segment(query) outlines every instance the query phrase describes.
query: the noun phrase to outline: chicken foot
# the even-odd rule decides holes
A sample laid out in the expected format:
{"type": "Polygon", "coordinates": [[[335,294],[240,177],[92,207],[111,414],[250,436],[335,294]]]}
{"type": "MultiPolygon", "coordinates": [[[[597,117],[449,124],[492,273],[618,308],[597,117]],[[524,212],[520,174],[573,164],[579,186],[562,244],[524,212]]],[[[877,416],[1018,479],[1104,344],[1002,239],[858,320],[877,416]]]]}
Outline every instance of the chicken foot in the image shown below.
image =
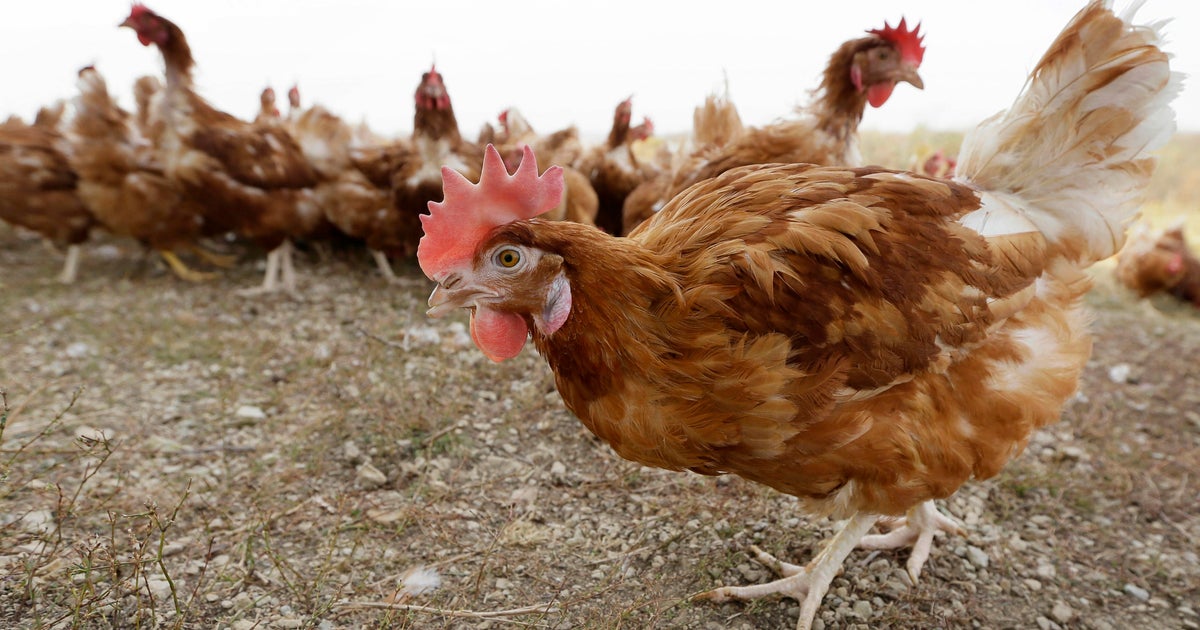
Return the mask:
{"type": "Polygon", "coordinates": [[[785,577],[765,584],[738,587],[734,586],[725,586],[695,595],[692,600],[707,600],[719,603],[735,600],[746,601],[774,595],[790,597],[802,603],[796,630],[809,630],[822,600],[846,558],[877,520],[877,515],[855,514],[846,524],[821,550],[808,565],[802,567],[783,562],[758,548],[753,549],[756,559],[785,577]]]}
{"type": "Polygon", "coordinates": [[[217,274],[213,273],[197,271],[190,268],[172,251],[168,250],[160,250],[159,254],[173,272],[180,278],[186,281],[199,283],[209,281],[217,277],[217,274]]]}
{"type": "Polygon", "coordinates": [[[399,281],[391,266],[385,253],[377,250],[370,250],[372,256],[384,278],[390,283],[395,283],[399,281]]]}
{"type": "Polygon", "coordinates": [[[906,517],[892,520],[896,527],[888,533],[864,536],[859,543],[859,547],[866,549],[893,549],[905,546],[911,546],[912,550],[906,566],[911,582],[916,584],[924,564],[929,556],[934,534],[941,531],[954,535],[965,535],[964,529],[958,521],[939,512],[931,499],[910,509],[906,517]]]}
{"type": "Polygon", "coordinates": [[[209,250],[195,244],[192,244],[187,247],[189,251],[208,264],[224,269],[233,268],[236,264],[239,257],[235,254],[220,254],[209,250]]]}

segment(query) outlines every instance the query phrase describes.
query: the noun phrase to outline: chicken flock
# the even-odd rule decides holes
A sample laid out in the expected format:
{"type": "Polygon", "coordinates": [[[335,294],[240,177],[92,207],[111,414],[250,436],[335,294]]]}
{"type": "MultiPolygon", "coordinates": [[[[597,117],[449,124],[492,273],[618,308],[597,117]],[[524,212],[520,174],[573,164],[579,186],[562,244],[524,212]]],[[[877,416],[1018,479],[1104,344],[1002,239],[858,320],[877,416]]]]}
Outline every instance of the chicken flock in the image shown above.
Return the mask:
{"type": "Polygon", "coordinates": [[[321,105],[303,106],[298,87],[289,89],[287,115],[281,113],[273,88],[262,90],[257,117],[247,122],[214,108],[193,84],[194,59],[182,28],[138,3],[123,23],[142,45],[156,49],[163,56],[164,76],[140,78],[133,87],[137,111],[123,111],[97,67],[81,68],[75,98],[46,108],[31,125],[13,117],[0,127],[0,219],[28,228],[69,250],[61,279],[68,282],[76,277],[80,244],[96,229],[136,240],[157,253],[181,279],[204,282],[217,274],[193,269],[184,260],[198,260],[207,267],[229,266],[234,260],[205,249],[204,243],[230,236],[269,252],[262,286],[252,291],[297,290],[292,245],[344,238],[364,244],[388,279],[396,279],[389,260],[412,259],[421,235],[419,216],[442,195],[441,166],[450,166],[467,177],[478,178],[485,144],[495,145],[512,168],[519,164],[524,146],[532,146],[543,163],[563,166],[567,192],[549,217],[598,227],[611,234],[627,234],[685,186],[738,165],[784,161],[859,165],[856,130],[867,104],[882,106],[899,80],[921,87],[918,71],[924,51],[918,29],[886,26],[847,42],[833,54],[812,103],[793,116],[762,128],[745,127],[729,98],[713,96],[696,111],[696,132],[672,153],[647,117],[634,124],[632,97],[617,103],[610,132],[604,142],[586,145],[575,127],[539,134],[515,106],[500,113],[496,126],[485,125],[473,141],[462,134],[443,75],[434,67],[423,74],[414,94],[413,130],[409,138],[384,138],[362,125],[351,125],[321,105]]]}
{"type": "MultiPolygon", "coordinates": [[[[542,135],[512,107],[471,141],[462,136],[443,77],[434,67],[422,75],[415,94],[412,137],[387,140],[318,106],[303,107],[294,87],[284,117],[268,88],[255,121],[243,121],[211,107],[192,86],[192,55],[180,27],[138,4],[122,24],[163,55],[165,75],[136,82],[137,112],[121,111],[96,68],[83,68],[69,116],[59,107],[46,108],[31,125],[13,120],[0,127],[0,217],[70,247],[63,280],[74,277],[78,246],[95,227],[143,242],[187,281],[210,278],[179,258],[186,252],[215,267],[231,263],[203,248],[204,239],[230,234],[270,252],[261,291],[296,290],[292,244],[346,236],[361,241],[390,278],[390,258],[414,257],[436,287],[429,300],[431,317],[469,309],[471,339],[494,362],[515,357],[530,339],[549,364],[567,408],[621,456],[646,465],[711,475],[736,474],[795,496],[812,512],[847,520],[843,529],[804,567],[752,552],[782,577],[765,585],[716,588],[697,597],[717,601],[785,595],[803,602],[798,627],[809,628],[830,582],[854,548],[911,548],[908,571],[915,583],[938,532],[959,533],[962,526],[934,506],[970,479],[990,478],[1022,450],[1035,430],[1058,419],[1092,349],[1080,298],[1091,287],[1085,268],[1121,251],[1155,165],[1150,153],[1174,133],[1173,99],[1181,83],[1160,46],[1159,25],[1141,26],[1096,0],[1079,11],[1049,47],[1013,104],[969,133],[956,157],[934,154],[915,173],[863,165],[856,132],[867,106],[882,107],[899,82],[921,88],[922,34],[903,20],[847,42],[834,51],[810,101],[792,116],[759,128],[745,126],[728,96],[713,95],[695,109],[693,133],[674,152],[655,141],[650,120],[634,125],[630,98],[618,103],[607,140],[587,147],[574,127],[542,135]]],[[[1199,266],[1179,234],[1138,257],[1163,271],[1122,268],[1119,274],[1165,285],[1195,301],[1199,266]]]]}

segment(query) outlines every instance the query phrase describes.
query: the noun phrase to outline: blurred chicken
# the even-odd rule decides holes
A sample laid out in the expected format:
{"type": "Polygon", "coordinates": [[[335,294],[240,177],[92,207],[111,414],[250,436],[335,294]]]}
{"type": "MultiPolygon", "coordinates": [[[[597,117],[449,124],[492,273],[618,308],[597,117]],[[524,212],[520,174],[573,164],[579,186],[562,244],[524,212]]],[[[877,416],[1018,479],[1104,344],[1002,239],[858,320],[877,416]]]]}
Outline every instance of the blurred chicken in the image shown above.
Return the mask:
{"type": "Polygon", "coordinates": [[[717,156],[722,148],[730,144],[744,132],[745,128],[736,107],[730,99],[727,90],[724,96],[713,94],[707,97],[704,104],[695,108],[693,115],[693,130],[689,142],[677,148],[678,154],[672,161],[672,166],[637,186],[626,199],[623,208],[623,233],[627,235],[629,231],[657,212],[670,199],[672,190],[684,188],[683,183],[709,160],[717,156]]]}
{"type": "Polygon", "coordinates": [[[1200,308],[1200,261],[1187,245],[1184,224],[1180,223],[1168,229],[1156,232],[1139,225],[1131,234],[1130,240],[1118,256],[1115,274],[1120,283],[1143,298],[1162,292],[1200,308]]]}
{"type": "Polygon", "coordinates": [[[587,176],[598,197],[598,209],[595,221],[596,226],[608,233],[618,235],[623,233],[623,207],[627,196],[641,183],[657,175],[659,171],[656,164],[640,162],[633,148],[636,141],[647,139],[654,129],[648,120],[636,127],[631,127],[632,113],[632,96],[619,103],[615,110],[612,127],[605,142],[592,148],[580,158],[575,167],[587,176]]]}
{"type": "Polygon", "coordinates": [[[258,124],[263,124],[276,123],[282,120],[281,112],[276,105],[276,96],[273,87],[265,87],[260,95],[260,108],[255,118],[254,122],[258,124]]]}
{"type": "Polygon", "coordinates": [[[137,3],[121,26],[133,29],[144,46],[155,45],[164,58],[166,80],[160,105],[164,128],[159,146],[165,175],[179,185],[184,193],[203,208],[206,227],[220,231],[230,230],[270,251],[263,285],[255,292],[295,291],[296,285],[292,257],[292,239],[306,237],[324,228],[326,222],[314,195],[318,177],[295,141],[280,125],[253,125],[214,108],[195,92],[192,78],[193,58],[184,34],[177,25],[137,3]]]}
{"type": "Polygon", "coordinates": [[[943,150],[937,149],[931,153],[914,168],[910,169],[932,177],[949,179],[954,177],[957,163],[954,158],[947,156],[943,150]]]}
{"type": "Polygon", "coordinates": [[[1056,421],[1076,388],[1092,348],[1082,301],[1092,282],[1084,269],[1121,249],[1126,224],[1136,216],[1155,166],[1152,152],[1170,139],[1180,81],[1159,45],[1158,25],[1138,26],[1096,1],[1076,15],[1045,53],[1010,109],[983,122],[962,142],[957,181],[880,168],[771,163],[733,169],[686,189],[625,239],[571,223],[537,219],[561,197],[561,172],[551,167],[539,178],[530,150],[521,169],[510,177],[496,151],[490,150],[478,185],[447,169],[444,203],[430,205],[417,258],[436,286],[428,301],[433,318],[466,307],[473,341],[493,361],[515,357],[530,338],[549,365],[566,407],[621,456],[648,466],[713,475],[732,473],[797,497],[806,510],[848,521],[806,566],[785,563],[755,548],[754,557],[784,577],[762,585],[717,588],[696,598],[718,602],[784,596],[802,601],[797,628],[809,629],[828,587],[853,549],[910,549],[907,574],[916,583],[938,533],[959,533],[962,526],[934,506],[969,480],[992,478],[1025,447],[1035,430],[1056,421]],[[888,533],[868,534],[877,522],[892,526],[888,533]]]}
{"type": "Polygon", "coordinates": [[[63,114],[62,103],[40,109],[33,125],[28,125],[15,117],[0,125],[0,220],[31,230],[57,245],[67,247],[66,261],[58,279],[65,284],[76,280],[80,253],[80,244],[86,241],[95,220],[77,194],[78,176],[69,163],[70,148],[58,127],[63,114]]]}
{"type": "Polygon", "coordinates": [[[114,234],[133,238],[158,251],[170,268],[181,278],[191,281],[209,280],[213,275],[191,270],[175,253],[181,250],[192,251],[208,261],[224,265],[228,262],[199,248],[196,243],[206,230],[202,208],[191,200],[177,183],[165,176],[162,165],[152,147],[140,139],[133,116],[119,107],[109,93],[104,79],[95,68],[88,66],[79,71],[78,85],[80,93],[74,102],[75,114],[70,125],[70,136],[73,148],[70,161],[79,177],[78,195],[103,227],[114,234]]]}
{"type": "Polygon", "coordinates": [[[711,144],[700,144],[706,155],[692,155],[677,172],[670,185],[656,184],[663,193],[654,198],[645,192],[639,194],[636,203],[622,209],[628,232],[686,187],[739,166],[772,163],[809,163],[821,165],[862,165],[857,130],[867,105],[879,108],[889,99],[896,84],[906,82],[923,90],[923,82],[918,72],[925,51],[919,25],[910,32],[902,18],[898,26],[868,30],[869,36],[844,42],[829,59],[821,82],[808,104],[799,110],[797,117],[778,121],[763,127],[750,127],[740,132],[716,151],[711,144]]]}
{"type": "MultiPolygon", "coordinates": [[[[392,208],[375,229],[386,241],[373,249],[407,257],[414,255],[421,233],[419,216],[426,212],[429,201],[440,201],[442,197],[441,166],[447,166],[470,177],[477,177],[482,163],[480,148],[462,138],[443,76],[434,67],[423,75],[414,95],[414,124],[410,142],[387,156],[394,169],[391,175],[392,208]]],[[[367,166],[368,170],[379,168],[367,166]]]]}

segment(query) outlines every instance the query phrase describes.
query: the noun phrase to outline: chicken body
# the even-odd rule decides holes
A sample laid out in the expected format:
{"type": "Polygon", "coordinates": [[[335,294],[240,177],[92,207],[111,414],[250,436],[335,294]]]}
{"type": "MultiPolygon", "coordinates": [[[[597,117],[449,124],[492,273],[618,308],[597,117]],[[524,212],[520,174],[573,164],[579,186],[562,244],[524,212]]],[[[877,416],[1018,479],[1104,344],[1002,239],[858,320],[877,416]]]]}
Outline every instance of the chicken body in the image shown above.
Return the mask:
{"type": "Polygon", "coordinates": [[[209,279],[210,275],[193,271],[178,259],[176,252],[182,249],[198,251],[196,241],[206,234],[203,208],[191,200],[177,182],[167,177],[152,145],[141,136],[133,116],[118,107],[110,95],[103,77],[91,66],[80,71],[78,84],[80,93],[75,102],[75,115],[71,121],[72,163],[80,178],[78,188],[80,197],[102,225],[112,233],[133,238],[158,251],[174,272],[184,279],[195,281],[209,279]]]}
{"type": "Polygon", "coordinates": [[[69,162],[70,148],[57,127],[62,114],[60,108],[43,109],[32,126],[17,120],[10,120],[0,125],[0,220],[34,231],[55,244],[68,247],[67,255],[59,280],[64,283],[71,283],[76,279],[80,252],[79,245],[86,241],[96,220],[78,196],[78,176],[69,162]]]}
{"type": "MultiPolygon", "coordinates": [[[[697,139],[696,150],[669,174],[656,177],[646,190],[635,192],[622,209],[626,234],[649,217],[669,200],[688,186],[740,166],[774,163],[808,163],[822,165],[862,165],[857,130],[868,104],[878,108],[885,103],[897,82],[906,82],[923,89],[923,83],[917,71],[923,56],[918,27],[910,32],[902,19],[899,28],[875,30],[870,36],[847,41],[832,54],[811,101],[797,112],[797,116],[780,120],[762,127],[735,128],[735,132],[718,133],[715,139],[697,139]]],[[[723,119],[710,113],[708,119],[714,124],[726,124],[723,119]]],[[[720,106],[710,101],[706,108],[720,106]]],[[[697,120],[697,134],[702,120],[697,120]]]]}
{"type": "Polygon", "coordinates": [[[430,298],[431,316],[469,306],[475,343],[495,361],[516,355],[530,334],[568,408],[623,457],[651,466],[710,474],[734,473],[798,497],[810,511],[848,519],[845,528],[804,568],[757,555],[785,576],[766,585],[718,588],[701,596],[716,601],[784,595],[803,601],[798,628],[809,628],[831,580],[853,548],[913,547],[907,568],[915,581],[938,531],[958,532],[959,524],[938,512],[931,501],[952,495],[967,479],[991,477],[1023,449],[1034,430],[1058,419],[1092,348],[1080,299],[1090,286],[1085,267],[1118,251],[1154,167],[1148,152],[1168,139],[1174,127],[1170,102],[1179,88],[1154,28],[1133,26],[1097,2],[1080,12],[1048,50],[1012,109],[984,122],[963,142],[957,182],[883,169],[780,164],[736,168],[686,189],[629,238],[614,238],[585,227],[535,219],[562,191],[551,170],[535,182],[530,173],[496,177],[500,156],[490,154],[478,188],[447,171],[446,202],[432,205],[418,257],[427,276],[440,283],[430,298]],[[867,535],[880,516],[892,516],[900,527],[888,534],[867,535]]]}
{"type": "Polygon", "coordinates": [[[317,174],[305,158],[298,144],[279,123],[251,124],[216,109],[196,93],[191,75],[194,60],[181,28],[139,4],[122,25],[134,29],[142,45],[155,45],[164,57],[166,79],[161,98],[154,99],[163,128],[158,146],[166,175],[178,183],[185,193],[203,209],[205,224],[215,231],[232,231],[270,251],[267,268],[260,291],[296,290],[291,254],[291,241],[318,233],[328,227],[316,199],[317,174]]]}
{"type": "Polygon", "coordinates": [[[592,148],[581,157],[575,167],[587,177],[597,195],[598,207],[595,222],[596,226],[610,234],[618,235],[624,233],[623,210],[626,199],[640,184],[660,174],[657,165],[640,160],[634,149],[634,142],[646,139],[654,129],[648,121],[638,126],[632,126],[632,98],[620,102],[615,110],[613,123],[605,142],[592,148]]]}

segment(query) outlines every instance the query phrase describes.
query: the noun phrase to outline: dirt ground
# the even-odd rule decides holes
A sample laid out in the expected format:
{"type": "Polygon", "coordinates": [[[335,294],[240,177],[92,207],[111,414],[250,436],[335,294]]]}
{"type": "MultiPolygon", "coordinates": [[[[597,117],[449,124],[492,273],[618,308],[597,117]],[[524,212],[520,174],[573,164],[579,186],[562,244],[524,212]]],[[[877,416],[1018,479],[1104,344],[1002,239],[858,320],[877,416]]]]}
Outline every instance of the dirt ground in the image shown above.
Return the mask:
{"type": "MultiPolygon", "coordinates": [[[[500,366],[489,362],[468,342],[464,316],[432,321],[423,316],[429,285],[415,268],[401,268],[402,284],[386,284],[360,249],[299,256],[300,296],[243,297],[234,291],[258,283],[262,256],[252,252],[218,281],[196,285],[180,282],[131,244],[100,238],[86,246],[79,283],[67,287],[53,282],[62,258],[35,239],[0,226],[0,387],[5,393],[0,463],[0,626],[23,628],[636,628],[740,629],[792,627],[799,611],[793,600],[721,605],[689,603],[688,595],[717,585],[765,581],[769,574],[746,554],[749,544],[804,563],[835,525],[804,516],[791,498],[741,480],[664,472],[621,461],[563,408],[545,363],[530,350],[500,366]]],[[[1028,449],[995,479],[969,484],[941,507],[969,525],[966,538],[939,539],[918,585],[909,585],[903,569],[908,552],[853,552],[822,606],[817,626],[831,628],[1200,628],[1200,312],[1165,301],[1136,302],[1115,287],[1102,267],[1089,302],[1095,313],[1096,348],[1080,390],[1059,423],[1038,434],[1028,449]]]]}

